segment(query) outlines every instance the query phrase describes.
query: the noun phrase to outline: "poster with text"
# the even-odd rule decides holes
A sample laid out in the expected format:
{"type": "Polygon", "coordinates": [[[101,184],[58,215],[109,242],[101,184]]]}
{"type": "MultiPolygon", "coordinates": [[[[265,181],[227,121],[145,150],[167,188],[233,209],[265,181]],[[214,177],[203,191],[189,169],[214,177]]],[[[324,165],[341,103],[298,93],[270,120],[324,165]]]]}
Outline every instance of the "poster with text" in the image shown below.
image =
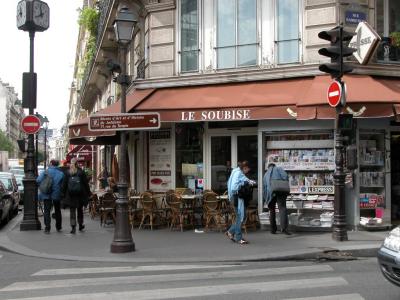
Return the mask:
{"type": "Polygon", "coordinates": [[[165,191],[172,188],[172,157],[171,130],[158,130],[160,131],[150,132],[149,139],[149,188],[154,191],[165,191]]]}

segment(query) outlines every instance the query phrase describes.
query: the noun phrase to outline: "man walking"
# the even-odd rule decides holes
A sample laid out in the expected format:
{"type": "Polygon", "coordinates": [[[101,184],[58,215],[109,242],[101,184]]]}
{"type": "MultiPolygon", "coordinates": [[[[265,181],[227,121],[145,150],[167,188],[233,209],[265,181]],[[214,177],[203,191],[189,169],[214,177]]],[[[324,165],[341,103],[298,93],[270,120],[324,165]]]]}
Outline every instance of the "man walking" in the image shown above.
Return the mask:
{"type": "Polygon", "coordinates": [[[58,165],[58,160],[52,159],[49,166],[47,170],[42,171],[42,172],[37,179],[37,183],[39,184],[39,196],[42,201],[43,199],[44,207],[44,214],[45,234],[50,234],[51,222],[50,213],[54,205],[56,224],[56,229],[59,233],[62,228],[62,219],[60,206],[61,194],[61,188],[64,177],[63,172],[59,170],[58,165]]]}
{"type": "Polygon", "coordinates": [[[263,197],[264,201],[268,206],[270,214],[270,230],[272,234],[276,234],[277,230],[276,219],[276,211],[275,213],[276,204],[278,205],[280,221],[281,232],[287,235],[292,235],[288,230],[288,219],[286,205],[286,199],[289,192],[277,192],[272,190],[271,181],[276,180],[288,181],[288,176],[286,172],[280,167],[275,165],[274,163],[270,163],[266,172],[263,179],[263,187],[264,193],[263,197]]]}

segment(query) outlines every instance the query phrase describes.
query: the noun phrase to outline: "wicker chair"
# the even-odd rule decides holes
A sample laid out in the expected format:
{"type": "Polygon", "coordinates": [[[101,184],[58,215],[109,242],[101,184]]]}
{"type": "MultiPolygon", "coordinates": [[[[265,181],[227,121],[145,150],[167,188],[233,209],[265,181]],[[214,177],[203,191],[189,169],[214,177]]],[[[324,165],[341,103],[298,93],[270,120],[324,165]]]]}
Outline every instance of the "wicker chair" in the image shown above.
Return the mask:
{"type": "Polygon", "coordinates": [[[174,227],[179,227],[182,232],[184,228],[188,226],[194,228],[194,221],[193,200],[187,200],[183,199],[181,195],[177,193],[172,193],[174,194],[170,194],[168,202],[171,211],[170,224],[170,230],[174,229],[174,227]]]}
{"type": "Polygon", "coordinates": [[[115,204],[116,199],[113,193],[107,193],[100,197],[99,215],[100,213],[100,224],[101,226],[106,224],[107,219],[111,219],[115,225],[115,220],[116,216],[115,215],[115,208],[116,202],[115,204]]]}
{"type": "Polygon", "coordinates": [[[189,188],[177,188],[176,187],[175,192],[182,195],[192,195],[193,193],[191,189],[189,188]]]}
{"type": "Polygon", "coordinates": [[[139,228],[140,229],[145,226],[150,226],[151,230],[153,230],[153,226],[159,224],[160,222],[156,223],[155,220],[157,220],[161,221],[161,215],[160,213],[161,211],[157,209],[157,204],[155,199],[152,194],[148,192],[145,192],[141,194],[140,201],[142,207],[143,213],[141,222],[139,228]],[[145,224],[145,221],[147,217],[149,219],[149,223],[145,224]]]}
{"type": "Polygon", "coordinates": [[[92,194],[90,203],[89,208],[89,212],[91,219],[94,219],[99,213],[99,209],[100,201],[97,195],[98,194],[92,194]]]}
{"type": "Polygon", "coordinates": [[[222,220],[223,216],[221,208],[221,201],[217,199],[217,194],[216,194],[212,192],[209,192],[203,195],[203,208],[204,212],[203,214],[205,221],[205,232],[206,230],[207,232],[210,227],[215,227],[219,229],[220,231],[223,226],[222,220]]]}

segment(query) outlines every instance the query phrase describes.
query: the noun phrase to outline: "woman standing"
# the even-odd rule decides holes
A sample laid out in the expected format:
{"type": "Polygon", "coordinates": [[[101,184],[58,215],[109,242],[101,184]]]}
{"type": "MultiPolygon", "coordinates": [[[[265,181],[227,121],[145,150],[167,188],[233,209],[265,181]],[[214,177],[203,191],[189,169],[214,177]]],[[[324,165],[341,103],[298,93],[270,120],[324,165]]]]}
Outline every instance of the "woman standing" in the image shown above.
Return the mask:
{"type": "Polygon", "coordinates": [[[76,234],[76,228],[77,220],[78,218],[79,231],[82,231],[85,227],[83,223],[83,207],[88,205],[88,201],[90,194],[90,190],[87,178],[85,173],[82,169],[78,167],[76,158],[72,158],[69,170],[66,172],[64,180],[62,189],[64,194],[64,204],[70,206],[70,214],[71,234],[76,234]]]}
{"type": "Polygon", "coordinates": [[[250,170],[249,166],[248,161],[243,161],[236,169],[232,170],[230,177],[227,184],[228,188],[228,193],[229,201],[234,204],[236,215],[235,223],[233,224],[225,234],[231,240],[240,244],[248,244],[248,241],[242,238],[242,233],[241,229],[242,225],[245,215],[245,205],[243,197],[240,192],[242,187],[246,185],[254,186],[255,182],[246,177],[246,175],[250,170]]]}

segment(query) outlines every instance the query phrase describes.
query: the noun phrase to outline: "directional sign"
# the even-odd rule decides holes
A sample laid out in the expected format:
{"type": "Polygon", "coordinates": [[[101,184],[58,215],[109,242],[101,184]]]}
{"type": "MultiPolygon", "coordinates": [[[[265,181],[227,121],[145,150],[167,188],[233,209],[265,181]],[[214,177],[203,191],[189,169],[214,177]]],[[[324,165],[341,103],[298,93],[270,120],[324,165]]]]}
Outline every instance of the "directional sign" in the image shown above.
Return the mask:
{"type": "Polygon", "coordinates": [[[367,64],[374,53],[379,44],[381,38],[367,22],[360,22],[355,30],[356,34],[351,40],[349,44],[349,47],[358,49],[353,54],[360,64],[367,64]]]}
{"type": "Polygon", "coordinates": [[[342,92],[342,87],[341,83],[337,81],[333,81],[330,85],[327,92],[327,98],[328,102],[331,107],[335,107],[338,106],[341,100],[342,92]]]}
{"type": "Polygon", "coordinates": [[[130,113],[120,114],[96,115],[90,116],[89,121],[89,131],[104,131],[127,130],[141,130],[160,129],[160,117],[159,113],[155,113],[130,113]]]}
{"type": "Polygon", "coordinates": [[[29,115],[25,117],[24,117],[21,122],[21,127],[24,132],[28,134],[33,134],[37,133],[40,129],[41,125],[40,119],[37,116],[33,115],[29,115]]]}

